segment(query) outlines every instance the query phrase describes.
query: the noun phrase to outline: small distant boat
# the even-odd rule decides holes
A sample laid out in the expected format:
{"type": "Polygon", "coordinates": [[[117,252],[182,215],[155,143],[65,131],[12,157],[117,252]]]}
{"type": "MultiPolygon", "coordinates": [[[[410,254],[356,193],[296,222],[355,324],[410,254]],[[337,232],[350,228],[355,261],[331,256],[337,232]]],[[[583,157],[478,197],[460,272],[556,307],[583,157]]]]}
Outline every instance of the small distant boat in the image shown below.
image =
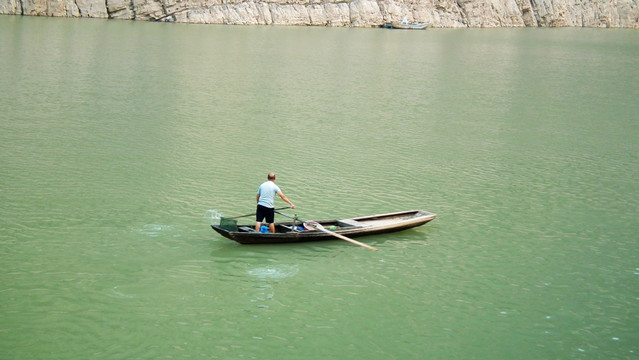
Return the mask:
{"type": "Polygon", "coordinates": [[[407,17],[403,17],[405,18],[399,23],[394,23],[390,22],[385,24],[385,28],[400,29],[421,30],[425,29],[430,24],[427,22],[414,22],[410,23],[407,21],[407,17]]]}
{"type": "Polygon", "coordinates": [[[234,220],[222,218],[219,225],[210,225],[214,230],[223,236],[242,244],[260,244],[283,243],[302,242],[334,239],[335,234],[349,237],[355,237],[400,231],[423,225],[435,218],[436,214],[421,210],[406,211],[374,215],[337,220],[321,220],[312,222],[297,220],[275,223],[276,233],[263,233],[255,231],[254,224],[240,225],[234,220]],[[331,230],[319,231],[315,228],[331,230]],[[306,225],[313,223],[312,228],[306,225]]]}

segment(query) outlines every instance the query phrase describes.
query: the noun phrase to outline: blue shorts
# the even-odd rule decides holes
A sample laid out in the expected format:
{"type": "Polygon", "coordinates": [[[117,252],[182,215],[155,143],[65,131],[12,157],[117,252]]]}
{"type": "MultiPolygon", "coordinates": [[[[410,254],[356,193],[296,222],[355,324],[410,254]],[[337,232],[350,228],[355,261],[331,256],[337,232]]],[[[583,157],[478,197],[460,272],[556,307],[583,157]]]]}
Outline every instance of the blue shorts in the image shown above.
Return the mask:
{"type": "Polygon", "coordinates": [[[263,218],[264,220],[265,218],[267,223],[273,223],[274,221],[275,209],[273,208],[269,208],[261,205],[257,205],[256,216],[256,222],[262,222],[263,218]]]}

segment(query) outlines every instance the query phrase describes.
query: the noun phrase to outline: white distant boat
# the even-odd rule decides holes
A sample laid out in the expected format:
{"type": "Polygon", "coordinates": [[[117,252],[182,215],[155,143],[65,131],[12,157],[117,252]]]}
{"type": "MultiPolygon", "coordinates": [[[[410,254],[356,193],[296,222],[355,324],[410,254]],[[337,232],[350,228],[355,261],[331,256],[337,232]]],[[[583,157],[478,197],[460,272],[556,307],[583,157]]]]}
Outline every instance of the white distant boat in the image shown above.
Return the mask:
{"type": "Polygon", "coordinates": [[[401,29],[422,30],[428,27],[429,23],[427,22],[413,22],[409,23],[407,20],[407,17],[404,17],[401,23],[386,23],[385,27],[388,28],[401,29]]]}

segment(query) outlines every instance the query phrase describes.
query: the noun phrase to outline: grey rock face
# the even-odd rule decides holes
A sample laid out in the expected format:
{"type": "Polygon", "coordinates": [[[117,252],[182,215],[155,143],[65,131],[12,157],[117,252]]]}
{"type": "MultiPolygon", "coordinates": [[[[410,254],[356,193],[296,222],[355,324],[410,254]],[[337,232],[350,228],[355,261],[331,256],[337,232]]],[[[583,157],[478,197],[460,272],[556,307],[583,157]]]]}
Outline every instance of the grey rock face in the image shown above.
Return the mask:
{"type": "Polygon", "coordinates": [[[222,0],[0,0],[0,14],[10,15],[103,18],[209,24],[268,25],[291,25],[377,27],[389,22],[400,22],[405,16],[408,21],[427,22],[433,27],[616,27],[639,28],[639,8],[636,0],[266,0],[260,1],[222,0]]]}

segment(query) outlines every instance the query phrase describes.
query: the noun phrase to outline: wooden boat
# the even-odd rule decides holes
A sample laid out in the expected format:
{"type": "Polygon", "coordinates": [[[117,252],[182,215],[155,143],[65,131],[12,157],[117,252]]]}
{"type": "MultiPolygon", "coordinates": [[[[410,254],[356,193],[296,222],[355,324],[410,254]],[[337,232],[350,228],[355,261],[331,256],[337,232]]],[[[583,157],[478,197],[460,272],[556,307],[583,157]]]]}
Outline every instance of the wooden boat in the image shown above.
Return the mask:
{"type": "Polygon", "coordinates": [[[275,223],[276,233],[263,233],[255,231],[254,224],[238,225],[235,221],[222,218],[219,225],[210,225],[214,230],[223,236],[242,244],[260,244],[281,243],[302,242],[335,239],[334,234],[342,235],[350,238],[383,233],[395,232],[423,225],[435,218],[436,214],[420,210],[405,211],[336,220],[320,220],[315,222],[326,231],[315,230],[312,226],[306,225],[312,222],[297,220],[275,223]]]}

